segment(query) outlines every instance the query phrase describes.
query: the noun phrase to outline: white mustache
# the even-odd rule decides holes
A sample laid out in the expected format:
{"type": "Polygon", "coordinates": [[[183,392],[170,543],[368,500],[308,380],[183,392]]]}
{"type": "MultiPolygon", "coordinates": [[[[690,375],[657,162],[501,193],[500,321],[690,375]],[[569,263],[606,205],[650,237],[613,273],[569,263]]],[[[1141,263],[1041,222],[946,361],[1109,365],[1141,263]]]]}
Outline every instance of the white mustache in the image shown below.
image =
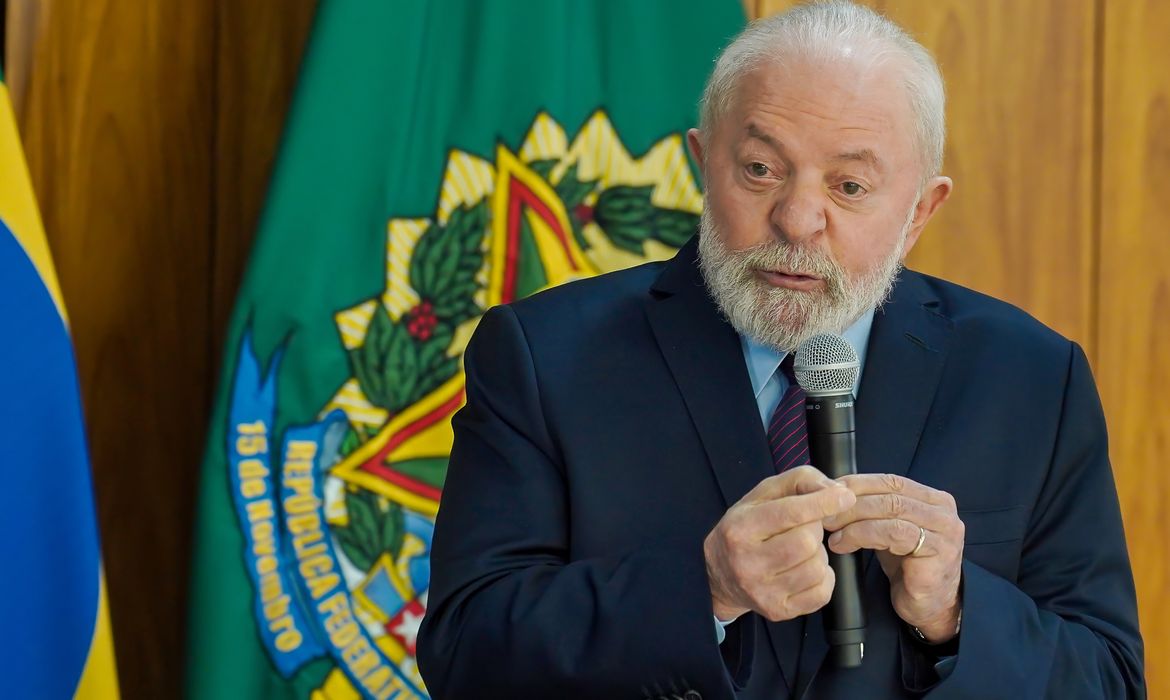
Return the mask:
{"type": "Polygon", "coordinates": [[[817,332],[840,333],[867,310],[881,305],[888,296],[901,265],[899,256],[908,226],[898,244],[883,260],[877,261],[869,272],[853,279],[826,251],[809,246],[797,246],[781,239],[773,239],[747,249],[731,250],[726,246],[709,210],[705,208],[700,222],[699,245],[700,266],[709,293],[731,325],[741,334],[780,351],[790,351],[817,332]],[[788,272],[824,280],[823,290],[803,291],[774,286],[757,277],[756,270],[788,272]]]}
{"type": "MultiPolygon", "coordinates": [[[[826,252],[811,248],[799,247],[782,240],[775,240],[741,251],[727,251],[728,256],[734,259],[734,264],[730,267],[739,268],[741,276],[748,277],[751,271],[760,270],[803,276],[823,280],[826,284],[825,294],[833,299],[839,299],[844,296],[847,283],[847,276],[839,264],[826,252]]],[[[751,284],[754,280],[744,279],[742,284],[751,284]]]]}

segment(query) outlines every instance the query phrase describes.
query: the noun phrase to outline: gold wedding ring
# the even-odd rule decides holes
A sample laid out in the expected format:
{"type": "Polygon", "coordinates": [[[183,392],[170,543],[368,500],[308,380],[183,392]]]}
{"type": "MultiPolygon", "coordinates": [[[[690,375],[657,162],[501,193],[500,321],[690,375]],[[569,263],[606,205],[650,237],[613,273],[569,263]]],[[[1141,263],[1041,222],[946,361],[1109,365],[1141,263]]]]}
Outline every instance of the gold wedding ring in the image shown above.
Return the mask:
{"type": "Polygon", "coordinates": [[[912,557],[916,556],[919,551],[923,545],[926,535],[925,529],[921,526],[919,526],[920,532],[916,546],[914,548],[907,556],[912,557]]]}

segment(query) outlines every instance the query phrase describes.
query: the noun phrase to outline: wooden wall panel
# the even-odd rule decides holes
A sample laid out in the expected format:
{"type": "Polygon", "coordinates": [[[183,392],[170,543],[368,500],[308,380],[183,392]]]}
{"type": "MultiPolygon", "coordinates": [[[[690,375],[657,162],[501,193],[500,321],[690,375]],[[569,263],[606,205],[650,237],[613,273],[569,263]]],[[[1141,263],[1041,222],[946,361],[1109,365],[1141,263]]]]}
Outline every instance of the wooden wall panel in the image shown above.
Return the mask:
{"type": "MultiPolygon", "coordinates": [[[[956,181],[952,197],[928,228],[908,261],[911,266],[1015,303],[1093,352],[1093,232],[1094,170],[1086,157],[1093,149],[1094,0],[870,0],[864,3],[883,12],[906,28],[937,57],[946,82],[948,135],[944,171],[956,181]]],[[[770,14],[798,4],[792,0],[759,0],[759,12],[770,14]]]]}
{"type": "Polygon", "coordinates": [[[211,220],[212,157],[207,144],[211,127],[213,6],[202,2],[156,3],[122,0],[10,0],[10,70],[17,88],[14,101],[32,175],[70,316],[85,404],[119,673],[127,697],[177,697],[177,666],[183,645],[193,488],[209,402],[206,339],[210,330],[207,285],[211,220]]]}
{"type": "Polygon", "coordinates": [[[1170,60],[1166,49],[1170,31],[1170,5],[1162,0],[1112,0],[1105,3],[1103,66],[1102,141],[1102,205],[1099,286],[1100,304],[1098,361],[1096,372],[1111,431],[1111,450],[1139,592],[1151,698],[1170,698],[1170,507],[1170,419],[1163,394],[1170,385],[1170,217],[1165,186],[1170,180],[1170,60]]]}
{"type": "Polygon", "coordinates": [[[221,0],[219,5],[217,55],[214,219],[210,343],[214,367],[218,370],[227,326],[237,290],[247,261],[286,114],[296,82],[303,49],[315,14],[316,0],[274,0],[239,2],[221,0]]]}
{"type": "Polygon", "coordinates": [[[7,73],[26,150],[71,319],[85,403],[121,686],[126,700],[179,697],[184,658],[186,602],[195,485],[226,320],[244,264],[316,1],[158,3],[144,0],[9,0],[7,73]]]}

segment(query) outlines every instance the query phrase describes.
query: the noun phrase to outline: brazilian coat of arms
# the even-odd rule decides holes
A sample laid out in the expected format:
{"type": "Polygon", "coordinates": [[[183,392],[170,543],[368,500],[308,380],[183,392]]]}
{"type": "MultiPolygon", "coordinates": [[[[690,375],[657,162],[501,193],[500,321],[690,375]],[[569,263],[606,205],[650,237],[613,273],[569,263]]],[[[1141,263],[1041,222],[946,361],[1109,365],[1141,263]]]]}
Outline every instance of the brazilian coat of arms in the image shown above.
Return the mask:
{"type": "Polygon", "coordinates": [[[572,139],[547,113],[538,114],[517,151],[498,145],[493,162],[457,149],[449,153],[436,210],[431,218],[392,218],[387,225],[385,288],[380,295],[334,313],[339,341],[347,353],[352,374],[321,409],[315,424],[290,426],[277,436],[276,379],[281,368],[279,349],[263,370],[247,333],[241,341],[229,415],[227,450],[234,504],[245,541],[245,561],[254,590],[253,621],[275,668],[287,678],[311,661],[327,657],[334,664],[311,698],[427,698],[415,661],[415,641],[427,600],[431,535],[453,438],[450,419],[464,402],[463,350],[480,316],[489,308],[564,282],[671,256],[693,233],[703,204],[678,133],[664,137],[639,158],[629,154],[605,113],[598,110],[572,139]]]}

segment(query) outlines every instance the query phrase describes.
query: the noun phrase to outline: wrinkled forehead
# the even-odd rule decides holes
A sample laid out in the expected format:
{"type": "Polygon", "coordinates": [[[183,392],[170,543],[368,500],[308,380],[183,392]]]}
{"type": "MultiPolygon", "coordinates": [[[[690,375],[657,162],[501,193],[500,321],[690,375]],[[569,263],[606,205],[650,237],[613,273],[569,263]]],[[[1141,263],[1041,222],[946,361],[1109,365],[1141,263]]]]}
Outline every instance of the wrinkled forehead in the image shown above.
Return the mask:
{"type": "Polygon", "coordinates": [[[766,61],[741,76],[724,126],[739,138],[756,138],[767,135],[776,140],[785,129],[799,128],[829,142],[835,150],[845,145],[855,150],[890,151],[889,157],[898,158],[901,151],[915,152],[915,119],[905,80],[905,68],[896,58],[862,52],[824,57],[766,61]]]}

